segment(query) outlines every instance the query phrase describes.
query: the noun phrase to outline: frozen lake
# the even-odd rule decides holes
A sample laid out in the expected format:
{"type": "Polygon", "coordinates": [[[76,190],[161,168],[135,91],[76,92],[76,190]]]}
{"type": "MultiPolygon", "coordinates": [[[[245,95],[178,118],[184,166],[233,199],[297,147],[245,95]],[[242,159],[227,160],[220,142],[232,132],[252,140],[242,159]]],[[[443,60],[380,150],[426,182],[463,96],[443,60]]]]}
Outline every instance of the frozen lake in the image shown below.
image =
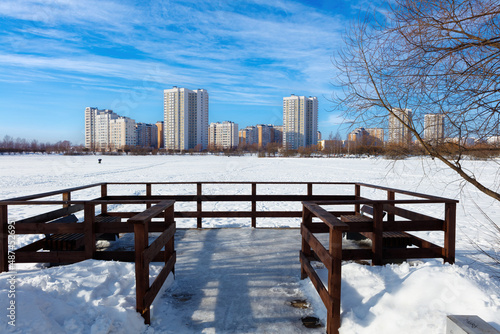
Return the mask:
{"type": "MultiPolygon", "coordinates": [[[[101,182],[239,181],[363,182],[461,200],[457,208],[457,264],[451,266],[432,260],[417,263],[377,267],[368,267],[353,263],[343,264],[342,333],[443,333],[447,314],[477,314],[500,330],[500,285],[498,279],[491,276],[493,267],[485,262],[472,244],[476,243],[493,253],[500,251],[491,234],[483,231],[488,222],[480,210],[496,223],[500,221],[500,204],[460,180],[458,176],[438,162],[428,159],[413,158],[398,162],[382,159],[274,158],[207,156],[26,156],[0,156],[0,199],[101,182]]],[[[133,264],[90,260],[73,265],[44,269],[37,265],[19,268],[18,281],[20,322],[17,328],[9,327],[4,316],[0,318],[0,331],[19,333],[39,332],[64,333],[274,333],[285,327],[287,332],[315,332],[302,327],[297,319],[304,314],[325,317],[324,308],[309,283],[299,280],[298,246],[293,250],[293,242],[301,243],[296,230],[272,236],[247,228],[229,230],[207,230],[177,235],[178,277],[154,303],[152,327],[143,326],[135,310],[133,264]],[[259,258],[253,244],[259,244],[264,248],[277,241],[281,245],[292,245],[270,251],[285,254],[283,263],[277,263],[273,256],[259,258]],[[304,296],[313,304],[307,311],[290,310],[288,299],[304,296]],[[266,291],[273,303],[263,303],[261,297],[257,291],[266,291]],[[244,287],[243,295],[235,295],[236,286],[244,287]],[[244,315],[235,312],[236,308],[245,310],[244,315]],[[251,290],[258,285],[261,290],[251,290]]],[[[464,163],[489,185],[498,187],[498,165],[477,161],[464,163]]],[[[249,226],[249,219],[204,219],[204,227],[249,226]]],[[[248,186],[238,185],[229,189],[207,188],[207,192],[215,194],[231,192],[238,194],[249,193],[248,186]]],[[[33,214],[37,208],[13,208],[9,213],[9,219],[16,220],[33,214]]],[[[181,186],[174,189],[156,188],[157,192],[193,193],[193,186],[181,186]]],[[[7,294],[7,273],[0,274],[0,296],[7,294]]],[[[131,194],[144,194],[145,189],[127,185],[123,190],[131,194]]],[[[300,222],[296,219],[290,219],[282,224],[297,228],[300,222]]],[[[258,226],[274,226],[273,220],[258,220],[258,226]]],[[[441,238],[430,232],[425,239],[441,242],[441,238]]],[[[193,227],[192,219],[177,223],[184,227],[193,227]]],[[[243,210],[248,203],[235,203],[234,209],[243,210]]],[[[274,193],[275,188],[258,188],[259,192],[274,193]]],[[[6,309],[7,298],[0,298],[0,308],[6,309]]],[[[291,187],[282,191],[294,193],[301,189],[291,187]]],[[[289,209],[286,203],[278,204],[283,209],[289,209]]],[[[20,237],[18,243],[28,242],[20,237]]]]}

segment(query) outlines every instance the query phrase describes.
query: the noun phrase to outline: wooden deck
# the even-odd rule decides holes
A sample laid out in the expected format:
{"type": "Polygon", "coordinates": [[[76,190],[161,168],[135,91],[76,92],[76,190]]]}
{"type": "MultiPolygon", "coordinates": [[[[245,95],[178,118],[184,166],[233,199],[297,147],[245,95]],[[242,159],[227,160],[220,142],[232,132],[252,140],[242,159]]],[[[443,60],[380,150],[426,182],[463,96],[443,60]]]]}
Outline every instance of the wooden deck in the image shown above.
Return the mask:
{"type": "Polygon", "coordinates": [[[316,287],[328,311],[327,333],[337,333],[340,326],[340,304],[341,260],[369,260],[374,265],[383,264],[385,259],[438,258],[453,264],[455,255],[455,226],[457,201],[419,193],[360,183],[332,182],[167,182],[150,183],[125,182],[121,183],[101,183],[5,200],[0,201],[0,271],[9,271],[9,258],[15,254],[16,263],[32,262],[72,263],[88,259],[136,261],[137,308],[149,324],[149,307],[169,271],[174,271],[176,254],[172,237],[176,230],[174,219],[196,218],[198,230],[203,228],[203,218],[250,218],[249,227],[258,227],[258,218],[287,218],[302,217],[301,232],[302,236],[300,256],[301,267],[301,278],[309,277],[316,287]],[[18,249],[9,249],[8,236],[13,230],[17,234],[84,234],[82,250],[58,250],[39,252],[45,243],[39,241],[18,249]],[[135,233],[135,251],[100,251],[96,249],[96,236],[103,233],[131,233],[135,233]],[[342,249],[342,233],[350,231],[370,236],[372,243],[371,249],[342,249]],[[49,212],[13,221],[9,219],[9,207],[34,205],[51,207],[49,212]],[[209,202],[248,202],[251,209],[246,211],[223,210],[219,211],[204,210],[203,204],[209,202]],[[392,248],[382,241],[386,232],[404,233],[411,240],[412,248],[392,248]],[[230,186],[235,184],[248,186],[248,194],[204,194],[204,187],[230,186]],[[163,187],[176,184],[193,185],[193,194],[169,195],[154,190],[156,186],[163,187]],[[303,210],[271,210],[259,209],[258,203],[303,203],[303,210]],[[157,281],[150,286],[148,280],[148,263],[152,261],[165,261],[165,266],[157,281]],[[442,231],[443,243],[438,245],[414,236],[412,231],[442,231]],[[361,205],[373,206],[373,217],[369,220],[353,220],[342,222],[339,217],[359,215],[361,205]],[[320,282],[310,261],[321,261],[329,271],[327,284],[320,282]],[[282,192],[260,193],[260,187],[278,187],[289,185],[302,189],[299,193],[282,192]],[[83,222],[77,223],[50,222],[80,211],[84,213],[83,222]],[[195,202],[197,207],[195,211],[173,210],[174,202],[195,202]],[[118,191],[131,186],[145,187],[145,195],[132,195],[118,191]],[[112,208],[137,204],[145,206],[144,210],[131,212],[118,211],[112,208]],[[99,209],[101,215],[118,217],[120,221],[110,222],[97,221],[95,214],[99,209]],[[73,200],[74,194],[84,191],[95,195],[86,199],[73,200]],[[154,243],[148,244],[149,232],[163,232],[154,243]],[[315,235],[323,233],[328,234],[328,245],[321,244],[315,235]],[[314,189],[327,186],[331,188],[328,192],[316,193],[314,189]],[[432,205],[432,216],[421,209],[432,205]],[[53,196],[61,196],[61,200],[54,200],[53,196]],[[63,206],[54,211],[53,206],[63,206]]]}

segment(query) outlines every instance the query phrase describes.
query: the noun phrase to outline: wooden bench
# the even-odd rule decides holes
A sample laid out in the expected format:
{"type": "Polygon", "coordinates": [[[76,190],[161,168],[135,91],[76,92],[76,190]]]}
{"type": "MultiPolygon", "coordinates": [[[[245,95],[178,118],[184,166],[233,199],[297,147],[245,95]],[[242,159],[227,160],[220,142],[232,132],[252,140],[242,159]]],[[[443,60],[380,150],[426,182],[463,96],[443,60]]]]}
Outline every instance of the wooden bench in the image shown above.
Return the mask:
{"type": "MultiPolygon", "coordinates": [[[[83,249],[84,241],[84,233],[59,233],[50,235],[46,234],[45,239],[44,249],[54,251],[74,251],[83,249]]],[[[78,222],[78,218],[73,213],[71,215],[59,218],[46,223],[74,223],[78,222]]],[[[120,217],[101,215],[95,217],[95,223],[114,222],[120,222],[120,217]]],[[[107,240],[114,241],[118,235],[117,233],[102,233],[100,234],[96,234],[96,240],[107,240]]]]}
{"type": "MultiPolygon", "coordinates": [[[[382,232],[383,248],[405,248],[412,245],[412,236],[405,232],[382,232]]],[[[363,205],[360,210],[361,214],[351,215],[341,215],[341,221],[348,223],[353,222],[353,223],[358,222],[373,222],[373,207],[367,205],[363,205]]],[[[347,232],[347,239],[351,240],[355,240],[372,239],[372,232],[347,232]]],[[[383,216],[385,216],[387,212],[383,212],[383,216]]]]}

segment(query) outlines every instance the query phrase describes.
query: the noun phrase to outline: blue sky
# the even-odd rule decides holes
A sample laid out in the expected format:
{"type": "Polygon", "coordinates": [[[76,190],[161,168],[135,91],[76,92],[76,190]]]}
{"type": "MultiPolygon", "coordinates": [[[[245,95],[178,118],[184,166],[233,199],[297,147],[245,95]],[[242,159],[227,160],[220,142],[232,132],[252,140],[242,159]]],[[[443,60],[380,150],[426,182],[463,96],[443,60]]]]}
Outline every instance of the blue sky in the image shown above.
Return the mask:
{"type": "Polygon", "coordinates": [[[160,1],[2,0],[0,4],[0,116],[0,141],[5,135],[51,142],[67,139],[77,144],[84,142],[84,109],[88,106],[111,109],[138,122],[155,122],[163,119],[163,90],[176,86],[192,89],[203,88],[208,90],[210,97],[209,122],[231,120],[241,127],[263,123],[282,124],[282,98],[291,94],[317,96],[319,100],[319,128],[325,136],[337,130],[342,117],[330,111],[334,106],[329,100],[334,88],[331,83],[336,73],[331,60],[342,43],[341,35],[351,20],[357,17],[360,9],[366,7],[365,1],[340,1],[334,0],[300,1],[245,0],[241,1],[178,1],[172,0],[160,1]]]}

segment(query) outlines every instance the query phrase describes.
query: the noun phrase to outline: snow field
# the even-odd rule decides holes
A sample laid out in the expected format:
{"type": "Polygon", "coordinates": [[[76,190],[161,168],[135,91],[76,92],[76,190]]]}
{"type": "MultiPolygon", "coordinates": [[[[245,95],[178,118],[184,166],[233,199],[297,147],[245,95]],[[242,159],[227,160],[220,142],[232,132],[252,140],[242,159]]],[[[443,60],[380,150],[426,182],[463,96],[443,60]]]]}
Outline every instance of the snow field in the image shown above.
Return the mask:
{"type": "MultiPolygon", "coordinates": [[[[358,181],[457,199],[457,265],[444,265],[436,260],[420,261],[380,267],[369,267],[354,263],[343,264],[341,333],[444,333],[446,314],[476,314],[500,330],[500,282],[494,276],[499,270],[488,262],[470,242],[476,242],[492,254],[500,253],[494,232],[485,230],[490,225],[481,210],[494,222],[500,222],[500,205],[460,180],[455,174],[435,161],[415,158],[397,162],[380,159],[314,159],[196,156],[103,156],[99,165],[95,156],[0,156],[0,199],[102,182],[137,181],[142,182],[187,181],[318,181],[358,181]]],[[[202,258],[207,251],[189,249],[199,241],[184,236],[177,242],[178,262],[176,266],[177,279],[165,286],[166,291],[154,303],[152,327],[143,326],[142,319],[135,311],[135,288],[133,264],[90,260],[67,266],[45,268],[41,265],[19,265],[16,279],[19,327],[10,327],[5,316],[0,317],[0,333],[185,333],[202,332],[233,333],[235,326],[240,326],[238,333],[278,333],[285,324],[291,324],[290,332],[314,333],[290,320],[271,324],[269,320],[256,325],[250,321],[262,318],[266,312],[275,319],[288,316],[285,309],[263,303],[244,308],[248,316],[239,324],[234,318],[237,314],[226,310],[223,306],[235,298],[230,287],[247,274],[231,273],[229,282],[215,276],[210,279],[194,275],[200,262],[191,263],[194,255],[202,258]],[[198,301],[187,308],[182,296],[191,290],[195,292],[189,299],[198,301]],[[197,288],[200,281],[205,285],[197,288]]],[[[286,272],[286,283],[263,279],[254,282],[270,283],[264,289],[272,299],[306,296],[313,306],[308,312],[325,319],[327,313],[310,281],[299,281],[300,273],[296,268],[301,239],[297,239],[296,249],[282,252],[292,252],[293,257],[287,265],[275,268],[278,275],[286,272]]],[[[483,181],[498,188],[498,165],[479,161],[464,162],[483,181]]],[[[204,194],[250,194],[249,184],[220,187],[214,185],[204,188],[204,194]]],[[[249,227],[250,219],[214,219],[203,219],[204,227],[249,227]]],[[[195,185],[153,186],[153,193],[195,194],[195,185]]],[[[45,211],[46,207],[9,207],[9,219],[16,220],[45,211]]],[[[204,210],[248,210],[249,203],[210,203],[204,204],[204,210]]],[[[258,186],[258,193],[305,193],[305,187],[293,186],[283,189],[267,186],[258,186]]],[[[8,279],[12,273],[1,273],[0,278],[0,309],[7,309],[8,279]]],[[[257,219],[258,226],[299,226],[300,220],[257,219]]],[[[110,186],[110,193],[144,194],[146,190],[138,186],[110,186]]],[[[301,209],[292,203],[258,203],[259,207],[274,210],[301,209]]],[[[427,205],[422,212],[440,219],[443,211],[442,206],[427,205]]],[[[442,232],[427,232],[422,237],[442,245],[442,232]]],[[[204,274],[225,265],[214,260],[225,257],[215,254],[204,274]]],[[[90,189],[74,193],[73,199],[97,197],[90,189]]],[[[244,228],[234,237],[242,243],[253,230],[244,228]]],[[[19,246],[36,240],[37,236],[18,236],[17,242],[19,246]]],[[[195,219],[178,221],[178,227],[193,227],[195,219]]],[[[124,247],[133,239],[128,235],[112,247],[124,247]]],[[[220,251],[219,239],[215,238],[206,245],[212,244],[211,252],[220,251]]],[[[191,203],[176,203],[176,209],[194,210],[191,203]]],[[[332,188],[318,186],[313,193],[332,193],[332,188]]],[[[273,268],[274,258],[261,259],[263,265],[273,268]]],[[[384,193],[366,190],[366,195],[385,197],[384,193]]],[[[253,241],[264,245],[270,241],[263,237],[253,241]]],[[[230,252],[234,244],[221,243],[230,252]]],[[[249,290],[246,297],[263,290],[249,290]]],[[[253,280],[246,278],[246,286],[251,286],[253,280]]],[[[156,269],[152,265],[152,276],[156,269]]]]}

